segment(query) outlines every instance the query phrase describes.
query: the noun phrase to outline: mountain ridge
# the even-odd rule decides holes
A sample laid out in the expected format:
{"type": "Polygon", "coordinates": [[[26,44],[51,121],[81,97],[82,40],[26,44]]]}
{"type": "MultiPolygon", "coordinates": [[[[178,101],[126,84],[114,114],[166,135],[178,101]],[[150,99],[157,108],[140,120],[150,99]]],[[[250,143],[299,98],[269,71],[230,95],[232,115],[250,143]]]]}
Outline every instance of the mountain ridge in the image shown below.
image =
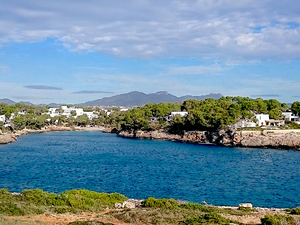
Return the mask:
{"type": "Polygon", "coordinates": [[[1,100],[0,98],[0,103],[6,103],[4,104],[13,105],[17,103],[7,98],[2,98],[1,100]]]}
{"type": "MultiPolygon", "coordinates": [[[[78,104],[73,104],[76,106],[127,106],[125,107],[134,106],[140,106],[144,105],[148,103],[154,103],[169,102],[173,103],[178,102],[182,102],[188,99],[192,99],[201,100],[208,98],[212,98],[217,99],[222,97],[223,95],[219,93],[213,93],[206,95],[195,96],[189,95],[178,97],[169,93],[166,91],[158,91],[160,92],[146,94],[142,92],[136,91],[133,91],[126,93],[103,98],[78,104]]],[[[18,103],[7,98],[0,99],[0,103],[5,103],[9,105],[18,103]]],[[[52,103],[48,104],[38,104],[42,106],[47,105],[51,107],[59,107],[67,104],[57,103],[52,103]]],[[[29,102],[24,102],[20,102],[27,105],[33,105],[29,102]]]]}
{"type": "Polygon", "coordinates": [[[201,100],[208,98],[212,98],[217,99],[222,97],[223,95],[219,93],[213,93],[206,95],[197,96],[187,95],[179,97],[176,96],[168,93],[169,92],[163,91],[158,91],[160,92],[146,94],[142,92],[136,91],[126,93],[117,95],[109,97],[104,97],[104,98],[86,102],[81,104],[77,104],[75,105],[92,106],[140,106],[149,103],[154,103],[169,102],[173,103],[178,102],[182,102],[188,99],[192,99],[201,100]]]}

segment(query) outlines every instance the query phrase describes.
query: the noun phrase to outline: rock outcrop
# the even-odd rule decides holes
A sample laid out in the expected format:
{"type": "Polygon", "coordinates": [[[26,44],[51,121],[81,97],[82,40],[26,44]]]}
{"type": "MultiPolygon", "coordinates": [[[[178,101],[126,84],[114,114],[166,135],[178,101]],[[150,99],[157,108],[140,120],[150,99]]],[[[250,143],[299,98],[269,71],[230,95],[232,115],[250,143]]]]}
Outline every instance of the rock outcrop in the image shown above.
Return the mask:
{"type": "Polygon", "coordinates": [[[241,203],[238,205],[238,209],[240,209],[247,208],[252,209],[253,207],[252,203],[241,203]]]}
{"type": "Polygon", "coordinates": [[[5,144],[13,142],[17,140],[17,136],[14,134],[4,134],[0,135],[0,144],[5,144]]]}
{"type": "Polygon", "coordinates": [[[162,131],[138,131],[134,132],[126,131],[122,131],[118,133],[119,136],[131,138],[158,139],[169,140],[173,141],[208,144],[209,143],[225,146],[252,147],[272,148],[289,149],[295,149],[300,150],[300,130],[274,130],[252,131],[219,130],[219,132],[193,131],[187,132],[182,135],[170,134],[166,132],[161,130],[162,131]]]}
{"type": "Polygon", "coordinates": [[[128,209],[140,208],[142,204],[142,201],[144,200],[128,199],[123,203],[115,203],[115,208],[117,209],[121,209],[130,208],[128,209]]]}
{"type": "Polygon", "coordinates": [[[261,131],[255,132],[238,132],[234,133],[232,137],[234,146],[251,147],[264,147],[271,148],[292,149],[300,149],[300,133],[298,130],[292,131],[294,130],[286,131],[288,130],[279,131],[281,130],[268,131],[267,130],[260,132],[261,131]]]}

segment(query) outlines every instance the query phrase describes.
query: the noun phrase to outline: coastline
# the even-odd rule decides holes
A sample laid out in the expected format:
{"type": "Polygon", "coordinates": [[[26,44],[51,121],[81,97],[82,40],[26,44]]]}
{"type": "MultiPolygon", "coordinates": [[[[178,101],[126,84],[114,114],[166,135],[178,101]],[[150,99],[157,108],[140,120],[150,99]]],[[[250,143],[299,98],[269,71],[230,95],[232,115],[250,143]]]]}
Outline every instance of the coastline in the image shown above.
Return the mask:
{"type": "Polygon", "coordinates": [[[11,198],[3,198],[7,204],[10,200],[15,206],[15,212],[9,211],[9,207],[3,208],[4,209],[0,215],[0,223],[2,214],[6,219],[11,220],[18,219],[28,221],[50,222],[50,224],[57,224],[57,220],[62,222],[58,224],[68,224],[78,221],[113,222],[108,224],[118,225],[133,224],[149,224],[147,218],[150,217],[153,219],[162,221],[158,224],[169,224],[169,216],[176,212],[176,216],[171,224],[181,224],[183,219],[192,215],[195,218],[200,218],[204,215],[209,215],[215,218],[224,218],[228,223],[220,221],[214,224],[238,224],[261,224],[262,219],[268,217],[283,218],[282,222],[287,218],[294,221],[299,221],[300,217],[298,213],[295,209],[283,208],[273,208],[253,207],[251,203],[241,203],[238,207],[226,206],[220,206],[187,202],[183,202],[173,199],[157,199],[150,197],[146,199],[132,199],[117,193],[108,194],[81,189],[67,191],[60,194],[51,193],[51,198],[49,192],[45,192],[41,189],[31,189],[22,191],[22,193],[12,193],[7,190],[3,189],[0,195],[11,198]],[[128,222],[127,217],[121,217],[125,213],[132,213],[136,214],[128,222]],[[86,200],[78,204],[74,199],[74,195],[80,200],[82,196],[86,200]],[[99,200],[99,196],[105,196],[105,199],[100,205],[96,204],[99,200]],[[53,196],[57,199],[61,199],[61,203],[53,202],[53,196]],[[32,209],[40,207],[38,213],[32,213],[32,209]],[[70,200],[74,205],[69,206],[70,200]],[[85,207],[83,211],[82,207],[82,203],[85,207]],[[28,202],[31,202],[28,209],[28,202]],[[22,198],[18,197],[22,194],[22,198]],[[63,200],[60,196],[64,196],[63,200]],[[40,200],[44,200],[42,204],[40,200]],[[53,220],[49,220],[50,216],[53,220]],[[99,214],[104,215],[99,217],[99,214]],[[52,202],[50,205],[48,201],[52,202]]]}
{"type": "Polygon", "coordinates": [[[52,125],[52,126],[43,127],[41,130],[25,129],[11,133],[0,133],[0,144],[6,144],[14,142],[18,140],[18,137],[34,133],[41,133],[57,131],[101,131],[105,133],[117,133],[118,136],[126,138],[148,139],[152,139],[174,141],[198,144],[211,144],[230,147],[266,148],[292,150],[296,150],[300,151],[300,129],[288,130],[273,130],[251,131],[221,130],[217,132],[199,131],[189,131],[181,135],[177,134],[171,134],[163,130],[149,131],[143,131],[139,130],[134,132],[132,131],[118,131],[115,129],[103,127],[105,126],[91,127],[74,127],[58,126],[52,125]]]}
{"type": "Polygon", "coordinates": [[[118,136],[129,138],[148,139],[153,139],[174,141],[190,143],[201,144],[214,144],[223,146],[234,147],[267,148],[271,148],[291,150],[300,150],[300,130],[298,129],[296,130],[272,130],[254,131],[250,131],[220,130],[219,132],[197,131],[193,131],[187,132],[182,135],[174,134],[170,134],[164,131],[139,131],[133,132],[127,131],[123,131],[117,132],[118,136]]]}
{"type": "Polygon", "coordinates": [[[97,127],[76,127],[54,126],[48,126],[43,128],[39,130],[28,129],[24,129],[13,133],[8,133],[0,134],[0,144],[6,144],[14,142],[18,140],[18,137],[34,133],[43,133],[57,131],[104,131],[105,129],[106,128],[101,126],[97,127]]]}

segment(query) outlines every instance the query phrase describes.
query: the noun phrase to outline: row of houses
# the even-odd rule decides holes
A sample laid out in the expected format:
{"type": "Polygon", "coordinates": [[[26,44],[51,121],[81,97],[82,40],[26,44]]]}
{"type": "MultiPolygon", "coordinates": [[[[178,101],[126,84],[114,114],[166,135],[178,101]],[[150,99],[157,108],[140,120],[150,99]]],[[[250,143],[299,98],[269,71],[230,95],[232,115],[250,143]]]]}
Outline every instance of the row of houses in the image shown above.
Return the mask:
{"type": "MultiPolygon", "coordinates": [[[[246,120],[242,120],[232,126],[235,128],[263,126],[284,126],[286,121],[290,121],[295,122],[300,124],[300,116],[291,112],[283,112],[283,120],[278,120],[270,119],[269,114],[255,114],[257,123],[250,119],[246,120]]],[[[98,118],[98,114],[95,112],[86,112],[81,108],[62,106],[59,108],[49,108],[47,113],[50,117],[61,116],[65,116],[68,118],[73,117],[75,118],[79,116],[86,115],[91,120],[95,118],[98,118]]],[[[179,116],[184,117],[188,115],[188,112],[171,112],[171,114],[165,118],[169,121],[172,120],[175,116],[179,116]]],[[[6,119],[5,115],[0,115],[0,122],[5,123],[6,119]]],[[[149,120],[154,121],[158,118],[153,117],[149,120]]],[[[104,110],[109,117],[110,112],[106,110],[104,110]]],[[[25,112],[19,112],[18,115],[22,115],[25,112]]],[[[121,111],[126,111],[129,109],[121,109],[121,111]]],[[[13,119],[14,115],[9,119],[13,119]]]]}
{"type": "Polygon", "coordinates": [[[284,119],[280,120],[278,120],[270,119],[269,114],[256,114],[255,117],[257,121],[258,122],[255,122],[251,120],[242,120],[232,126],[236,128],[252,127],[261,126],[259,127],[268,126],[284,126],[286,122],[292,122],[299,123],[300,125],[300,119],[299,115],[295,114],[291,112],[283,112],[282,114],[284,119]]]}
{"type": "MultiPolygon", "coordinates": [[[[292,122],[299,123],[300,125],[300,119],[299,115],[295,114],[291,112],[283,112],[282,114],[284,119],[282,120],[278,120],[270,119],[269,114],[256,114],[255,117],[257,122],[254,122],[254,121],[250,119],[246,120],[242,120],[232,126],[235,128],[253,127],[262,126],[284,126],[286,121],[290,121],[292,122]]],[[[187,115],[189,113],[187,112],[172,112],[168,118],[170,120],[175,117],[174,116],[178,115],[183,117],[187,115]]]]}
{"type": "Polygon", "coordinates": [[[77,118],[78,116],[87,115],[90,120],[95,119],[93,118],[98,118],[98,115],[92,111],[93,112],[86,112],[81,108],[71,107],[63,106],[59,107],[61,108],[50,108],[48,109],[48,113],[46,113],[50,115],[50,117],[61,116],[66,116],[67,118],[72,117],[77,118]],[[75,112],[73,116],[72,114],[72,111],[75,112]],[[59,111],[63,110],[62,111],[62,112],[59,111]]]}

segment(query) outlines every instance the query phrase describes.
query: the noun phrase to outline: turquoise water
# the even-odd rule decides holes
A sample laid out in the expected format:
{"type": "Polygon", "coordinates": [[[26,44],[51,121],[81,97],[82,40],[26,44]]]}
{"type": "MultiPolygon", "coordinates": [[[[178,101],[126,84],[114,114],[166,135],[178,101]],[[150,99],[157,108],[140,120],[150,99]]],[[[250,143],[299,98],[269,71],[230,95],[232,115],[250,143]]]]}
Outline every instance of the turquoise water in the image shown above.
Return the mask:
{"type": "Polygon", "coordinates": [[[11,191],[18,192],[24,189],[35,188],[41,188],[46,191],[59,193],[66,190],[82,188],[102,192],[119,192],[129,197],[141,199],[151,196],[159,198],[167,197],[201,203],[204,199],[209,204],[234,206],[242,202],[252,202],[254,206],[275,207],[293,207],[300,206],[300,195],[299,191],[300,183],[300,151],[292,151],[269,149],[232,148],[209,145],[201,145],[189,144],[166,141],[129,139],[118,137],[113,134],[105,134],[100,132],[78,131],[76,132],[55,132],[31,135],[20,137],[17,142],[6,145],[0,145],[0,188],[7,188],[11,191]]]}

